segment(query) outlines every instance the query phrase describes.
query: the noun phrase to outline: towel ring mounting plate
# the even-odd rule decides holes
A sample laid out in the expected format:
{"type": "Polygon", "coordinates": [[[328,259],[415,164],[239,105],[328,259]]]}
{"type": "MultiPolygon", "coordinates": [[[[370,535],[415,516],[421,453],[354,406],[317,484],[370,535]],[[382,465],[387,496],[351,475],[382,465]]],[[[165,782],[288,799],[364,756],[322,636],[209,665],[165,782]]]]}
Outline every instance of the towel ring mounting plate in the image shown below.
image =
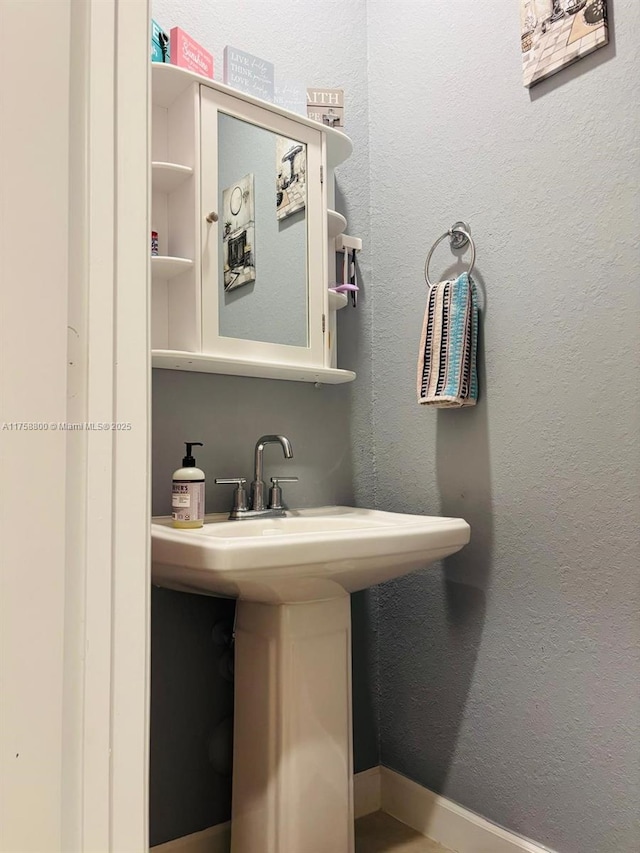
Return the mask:
{"type": "Polygon", "coordinates": [[[426,282],[429,286],[433,286],[433,282],[429,279],[428,272],[429,264],[434,251],[441,241],[449,236],[451,249],[460,249],[469,244],[471,248],[471,259],[468,271],[468,275],[472,272],[475,262],[475,245],[470,233],[470,229],[468,225],[461,220],[453,224],[450,229],[437,239],[432,246],[427,256],[424,272],[426,282]]]}
{"type": "Polygon", "coordinates": [[[465,247],[469,241],[470,227],[464,221],[457,221],[449,230],[451,248],[455,250],[460,249],[465,247]]]}

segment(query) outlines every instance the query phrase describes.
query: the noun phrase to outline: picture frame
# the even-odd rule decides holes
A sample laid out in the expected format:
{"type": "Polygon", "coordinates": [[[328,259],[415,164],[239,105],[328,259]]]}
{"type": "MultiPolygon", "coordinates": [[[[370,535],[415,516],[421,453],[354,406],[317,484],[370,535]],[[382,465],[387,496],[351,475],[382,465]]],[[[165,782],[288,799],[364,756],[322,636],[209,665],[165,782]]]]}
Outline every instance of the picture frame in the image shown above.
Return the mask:
{"type": "Polygon", "coordinates": [[[528,88],[546,79],[608,43],[607,0],[519,0],[521,16],[521,45],[523,64],[524,85],[528,88]]]}

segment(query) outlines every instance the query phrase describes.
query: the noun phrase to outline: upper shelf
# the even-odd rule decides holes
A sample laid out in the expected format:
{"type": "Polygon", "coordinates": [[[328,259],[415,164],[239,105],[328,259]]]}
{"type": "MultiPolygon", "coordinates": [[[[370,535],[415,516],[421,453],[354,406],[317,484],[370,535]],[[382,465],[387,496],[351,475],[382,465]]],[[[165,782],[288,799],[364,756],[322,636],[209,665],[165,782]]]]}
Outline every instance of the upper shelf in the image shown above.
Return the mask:
{"type": "Polygon", "coordinates": [[[303,116],[262,100],[198,74],[171,64],[153,62],[152,67],[152,100],[155,105],[167,108],[188,87],[195,84],[203,85],[273,112],[325,133],[327,154],[327,168],[332,169],[349,158],[353,150],[353,145],[349,137],[340,131],[318,123],[303,116]]]}
{"type": "Polygon", "coordinates": [[[153,279],[167,280],[172,278],[193,267],[193,259],[169,256],[152,256],[151,261],[152,275],[153,279]]]}
{"type": "Polygon", "coordinates": [[[159,161],[152,161],[152,186],[154,191],[158,191],[164,193],[171,193],[188,178],[193,175],[193,168],[179,164],[159,161]]]}

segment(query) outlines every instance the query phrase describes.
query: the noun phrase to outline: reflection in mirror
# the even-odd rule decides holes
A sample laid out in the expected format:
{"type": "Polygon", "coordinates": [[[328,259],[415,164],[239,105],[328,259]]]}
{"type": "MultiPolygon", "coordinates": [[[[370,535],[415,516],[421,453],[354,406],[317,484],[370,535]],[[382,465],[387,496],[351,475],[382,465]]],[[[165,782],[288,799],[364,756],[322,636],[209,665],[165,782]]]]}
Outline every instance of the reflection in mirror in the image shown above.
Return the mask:
{"type": "Polygon", "coordinates": [[[218,178],[221,227],[219,231],[219,335],[227,337],[303,347],[309,346],[306,190],[306,145],[226,114],[218,112],[218,178]]]}
{"type": "Polygon", "coordinates": [[[276,197],[277,217],[280,222],[306,207],[306,145],[282,136],[276,136],[276,197]]]}
{"type": "Polygon", "coordinates": [[[237,183],[222,190],[223,232],[223,281],[224,291],[227,292],[255,280],[255,269],[252,250],[255,240],[254,197],[254,174],[249,174],[240,179],[237,183]]]}

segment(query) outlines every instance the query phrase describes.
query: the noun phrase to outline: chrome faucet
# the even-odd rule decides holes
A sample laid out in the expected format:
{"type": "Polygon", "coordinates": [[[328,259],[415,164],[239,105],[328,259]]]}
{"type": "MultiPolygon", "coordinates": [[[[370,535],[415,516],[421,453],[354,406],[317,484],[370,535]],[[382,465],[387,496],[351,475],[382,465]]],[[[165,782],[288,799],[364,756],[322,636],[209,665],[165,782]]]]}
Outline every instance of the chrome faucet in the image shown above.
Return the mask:
{"type": "Polygon", "coordinates": [[[272,443],[280,444],[283,450],[284,456],[288,459],[293,457],[293,450],[290,442],[285,436],[275,435],[264,435],[258,439],[255,448],[254,480],[251,484],[251,497],[249,501],[245,487],[246,478],[216,478],[216,484],[232,484],[236,485],[230,519],[235,520],[249,519],[258,516],[284,516],[285,512],[282,500],[282,492],[279,483],[298,482],[298,477],[271,477],[272,486],[269,490],[269,504],[267,505],[266,495],[267,489],[263,479],[263,454],[266,445],[272,443]]]}
{"type": "Polygon", "coordinates": [[[263,480],[263,456],[265,445],[272,443],[279,443],[283,449],[284,457],[288,459],[293,457],[293,452],[290,441],[285,436],[277,435],[264,435],[258,439],[255,447],[254,460],[254,478],[251,484],[251,510],[261,512],[267,510],[266,495],[266,486],[263,480]]]}

